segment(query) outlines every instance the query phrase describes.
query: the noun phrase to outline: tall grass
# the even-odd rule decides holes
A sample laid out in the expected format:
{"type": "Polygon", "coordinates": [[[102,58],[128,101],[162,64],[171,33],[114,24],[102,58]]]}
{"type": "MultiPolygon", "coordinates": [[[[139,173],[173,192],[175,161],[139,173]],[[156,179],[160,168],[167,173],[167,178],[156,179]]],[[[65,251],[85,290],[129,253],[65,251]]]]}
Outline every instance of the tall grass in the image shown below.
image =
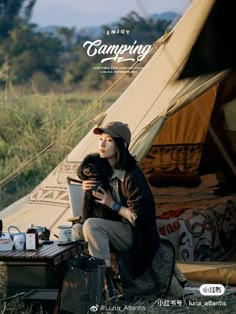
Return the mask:
{"type": "Polygon", "coordinates": [[[98,93],[85,93],[81,94],[77,92],[66,94],[51,93],[45,95],[37,93],[29,95],[25,95],[17,96],[13,93],[6,98],[0,96],[0,180],[2,183],[0,187],[0,210],[27,194],[45,178],[55,167],[65,157],[93,125],[80,129],[80,126],[94,117],[111,105],[120,93],[115,93],[104,100],[100,101],[88,113],[87,110],[92,102],[93,104],[98,97],[98,93]],[[25,165],[25,170],[5,184],[4,179],[11,175],[17,168],[25,165]],[[30,165],[29,161],[46,147],[49,147],[46,151],[38,157],[30,165]],[[76,121],[75,125],[67,131],[69,126],[76,121]],[[82,120],[78,119],[82,114],[82,120]],[[59,137],[58,141],[54,142],[59,137]]]}

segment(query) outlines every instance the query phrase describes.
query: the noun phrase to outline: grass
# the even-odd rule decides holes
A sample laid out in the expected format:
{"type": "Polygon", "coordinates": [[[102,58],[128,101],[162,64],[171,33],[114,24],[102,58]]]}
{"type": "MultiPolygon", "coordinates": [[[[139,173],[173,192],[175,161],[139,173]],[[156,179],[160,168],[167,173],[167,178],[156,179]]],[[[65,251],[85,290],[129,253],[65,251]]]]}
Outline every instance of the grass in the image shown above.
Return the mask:
{"type": "Polygon", "coordinates": [[[91,120],[97,115],[108,108],[117,98],[121,92],[114,91],[111,95],[97,101],[99,94],[98,92],[81,93],[75,92],[64,94],[57,93],[39,94],[40,93],[20,95],[12,93],[5,101],[3,96],[0,101],[0,197],[1,199],[0,210],[6,207],[30,192],[54,169],[77,144],[94,124],[91,120]]]}
{"type": "MultiPolygon", "coordinates": [[[[153,295],[140,298],[135,298],[129,301],[119,300],[114,303],[106,302],[101,305],[97,313],[110,314],[119,314],[123,313],[132,314],[167,314],[171,313],[180,314],[184,313],[195,314],[201,313],[208,314],[231,314],[235,312],[236,308],[236,303],[235,292],[226,289],[225,294],[219,297],[204,297],[197,293],[194,295],[187,295],[181,299],[177,300],[172,297],[168,297],[165,299],[158,299],[153,295]]],[[[52,314],[52,310],[47,312],[46,308],[39,304],[33,308],[32,305],[25,305],[23,301],[24,292],[20,293],[7,298],[5,290],[6,276],[5,268],[1,265],[0,272],[0,311],[2,314],[7,313],[18,314],[40,314],[47,313],[52,314]]],[[[195,291],[197,291],[196,287],[195,291]]]]}
{"type": "MultiPolygon", "coordinates": [[[[98,313],[111,314],[127,313],[128,314],[162,314],[177,313],[175,314],[189,313],[198,314],[196,313],[217,314],[221,314],[234,313],[236,309],[236,302],[235,295],[229,295],[227,296],[211,298],[201,297],[193,297],[186,299],[181,302],[178,300],[158,299],[154,300],[153,298],[142,298],[131,301],[119,301],[113,304],[105,303],[100,306],[98,313]]],[[[8,298],[0,299],[0,309],[1,313],[23,314],[42,314],[46,312],[51,314],[52,310],[47,312],[46,308],[39,304],[34,309],[32,305],[25,305],[23,301],[24,292],[8,298]]]]}

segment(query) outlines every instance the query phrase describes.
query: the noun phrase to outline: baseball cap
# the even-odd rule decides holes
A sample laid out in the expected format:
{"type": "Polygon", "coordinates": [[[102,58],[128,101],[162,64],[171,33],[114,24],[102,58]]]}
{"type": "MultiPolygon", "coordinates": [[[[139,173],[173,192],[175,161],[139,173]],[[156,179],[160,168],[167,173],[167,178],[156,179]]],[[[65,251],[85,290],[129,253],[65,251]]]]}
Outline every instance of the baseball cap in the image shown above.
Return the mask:
{"type": "Polygon", "coordinates": [[[113,122],[111,122],[106,125],[105,126],[100,128],[100,127],[95,128],[93,131],[94,134],[99,134],[106,133],[110,135],[111,137],[116,138],[122,138],[129,146],[131,138],[131,133],[129,128],[127,124],[117,121],[113,122]]]}

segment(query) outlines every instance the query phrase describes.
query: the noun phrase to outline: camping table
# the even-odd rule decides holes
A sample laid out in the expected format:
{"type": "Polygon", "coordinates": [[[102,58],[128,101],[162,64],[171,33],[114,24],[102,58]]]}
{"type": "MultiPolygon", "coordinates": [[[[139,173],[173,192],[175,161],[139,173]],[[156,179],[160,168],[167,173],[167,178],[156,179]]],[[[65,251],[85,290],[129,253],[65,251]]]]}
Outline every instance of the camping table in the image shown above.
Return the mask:
{"type": "Polygon", "coordinates": [[[5,284],[7,295],[10,295],[16,293],[29,291],[33,289],[58,289],[63,279],[66,261],[79,254],[86,246],[84,242],[75,241],[63,246],[58,246],[58,241],[55,241],[51,244],[43,245],[34,251],[18,251],[14,250],[8,251],[0,251],[0,264],[3,272],[5,269],[5,284]]]}

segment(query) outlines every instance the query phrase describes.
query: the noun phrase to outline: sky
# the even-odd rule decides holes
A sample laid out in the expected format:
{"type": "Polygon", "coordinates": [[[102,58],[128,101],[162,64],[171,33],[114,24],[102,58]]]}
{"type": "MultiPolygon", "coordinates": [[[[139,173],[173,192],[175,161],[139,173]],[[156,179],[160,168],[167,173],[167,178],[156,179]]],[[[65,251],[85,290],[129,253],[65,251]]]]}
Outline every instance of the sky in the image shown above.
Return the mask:
{"type": "Polygon", "coordinates": [[[54,25],[70,27],[76,27],[77,29],[89,26],[99,26],[103,24],[107,24],[119,20],[119,18],[127,15],[132,10],[137,12],[144,17],[154,13],[161,13],[167,11],[173,11],[182,14],[193,0],[37,0],[33,10],[33,14],[31,20],[32,23],[36,23],[40,26],[45,26],[54,25]]]}

